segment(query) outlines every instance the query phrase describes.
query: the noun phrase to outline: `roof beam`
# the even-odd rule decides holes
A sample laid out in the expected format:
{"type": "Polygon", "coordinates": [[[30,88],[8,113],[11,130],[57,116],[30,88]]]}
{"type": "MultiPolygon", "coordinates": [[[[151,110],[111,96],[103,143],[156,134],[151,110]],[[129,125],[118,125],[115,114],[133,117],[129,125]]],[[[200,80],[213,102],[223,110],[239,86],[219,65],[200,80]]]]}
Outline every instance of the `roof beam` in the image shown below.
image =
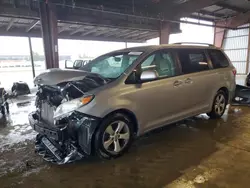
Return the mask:
{"type": "Polygon", "coordinates": [[[250,12],[245,12],[247,13],[241,13],[237,15],[236,16],[229,19],[224,20],[220,20],[216,22],[216,25],[222,27],[236,28],[245,24],[249,23],[250,19],[250,12]]]}
{"type": "Polygon", "coordinates": [[[157,25],[160,18],[155,18],[155,20],[151,18],[147,19],[148,23],[141,23],[143,22],[136,23],[135,20],[146,20],[147,18],[136,16],[131,15],[131,19],[127,20],[128,14],[120,15],[120,13],[115,13],[103,12],[102,14],[98,12],[99,13],[97,13],[93,15],[85,15],[83,14],[82,16],[73,14],[60,18],[60,16],[58,19],[65,22],[76,23],[83,25],[86,24],[92,25],[96,25],[106,27],[106,26],[111,27],[117,28],[118,27],[126,29],[130,29],[153,30],[157,30],[157,25]],[[102,17],[102,19],[99,18],[102,17]]]}
{"type": "Polygon", "coordinates": [[[146,31],[142,32],[138,32],[129,36],[128,38],[130,39],[136,37],[136,36],[140,37],[141,36],[146,35],[150,32],[149,31],[146,31]]]}
{"type": "MultiPolygon", "coordinates": [[[[125,39],[120,38],[108,37],[103,37],[85,36],[75,35],[71,36],[69,35],[65,32],[58,35],[58,38],[61,39],[79,40],[87,40],[104,41],[109,41],[120,42],[124,42],[125,39]]],[[[17,29],[13,30],[13,29],[8,32],[7,32],[5,28],[1,29],[0,27],[0,36],[14,36],[31,37],[41,37],[41,32],[37,30],[33,30],[30,32],[29,33],[25,32],[24,33],[22,29],[17,29]]],[[[131,39],[126,39],[127,42],[144,42],[143,40],[131,39]]]]}
{"type": "Polygon", "coordinates": [[[215,19],[209,18],[201,16],[191,14],[193,15],[187,17],[199,20],[207,21],[211,22],[215,22],[217,20],[215,19]]]}
{"type": "Polygon", "coordinates": [[[103,30],[99,32],[98,31],[95,35],[94,33],[94,36],[98,36],[111,32],[112,29],[111,28],[107,28],[103,30]]]}
{"type": "Polygon", "coordinates": [[[200,13],[204,15],[207,15],[220,18],[224,18],[227,16],[224,14],[216,13],[214,12],[210,12],[205,10],[201,10],[197,12],[200,13]]]}
{"type": "Polygon", "coordinates": [[[40,21],[41,20],[35,20],[27,27],[26,32],[30,32],[40,21]]]}
{"type": "Polygon", "coordinates": [[[66,26],[60,27],[58,30],[58,34],[68,29],[69,27],[67,24],[66,26]]]}
{"type": "Polygon", "coordinates": [[[175,7],[173,7],[171,11],[167,12],[167,18],[178,19],[182,17],[187,17],[193,13],[194,12],[200,12],[198,11],[205,7],[210,6],[219,1],[220,0],[190,0],[186,2],[175,7]]]}
{"type": "Polygon", "coordinates": [[[88,31],[81,34],[81,36],[85,36],[90,34],[96,31],[97,30],[99,29],[96,28],[95,28],[88,30],[88,31]]]}
{"type": "Polygon", "coordinates": [[[229,9],[234,11],[243,13],[247,11],[246,9],[241,8],[233,6],[227,4],[222,2],[218,2],[217,4],[216,2],[216,5],[221,7],[229,9]]]}
{"type": "Polygon", "coordinates": [[[6,31],[9,31],[13,25],[16,20],[17,19],[13,18],[9,21],[7,28],[6,26],[6,31]]]}
{"type": "Polygon", "coordinates": [[[87,29],[91,29],[95,27],[93,26],[87,26],[81,25],[79,28],[69,33],[70,36],[80,32],[83,32],[87,29]]]}
{"type": "Polygon", "coordinates": [[[110,36],[112,36],[112,35],[117,37],[118,35],[118,37],[122,35],[123,34],[124,34],[128,32],[132,30],[128,29],[123,30],[125,29],[123,29],[122,31],[118,32],[117,31],[114,35],[114,33],[110,36]]]}
{"type": "Polygon", "coordinates": [[[138,30],[133,30],[135,31],[126,32],[115,36],[118,37],[122,37],[123,38],[138,32],[138,30]]]}
{"type": "MultiPolygon", "coordinates": [[[[116,34],[118,32],[114,32],[120,29],[116,28],[113,28],[111,32],[104,34],[104,37],[108,37],[116,34]]],[[[120,33],[120,32],[119,31],[119,33],[120,33]]]]}
{"type": "Polygon", "coordinates": [[[151,32],[140,36],[134,39],[137,40],[144,40],[144,41],[152,38],[156,38],[159,37],[159,33],[155,32],[151,32]]]}
{"type": "Polygon", "coordinates": [[[71,34],[68,35],[73,35],[77,33],[81,32],[85,29],[83,28],[85,27],[81,26],[79,28],[69,33],[71,34]]]}

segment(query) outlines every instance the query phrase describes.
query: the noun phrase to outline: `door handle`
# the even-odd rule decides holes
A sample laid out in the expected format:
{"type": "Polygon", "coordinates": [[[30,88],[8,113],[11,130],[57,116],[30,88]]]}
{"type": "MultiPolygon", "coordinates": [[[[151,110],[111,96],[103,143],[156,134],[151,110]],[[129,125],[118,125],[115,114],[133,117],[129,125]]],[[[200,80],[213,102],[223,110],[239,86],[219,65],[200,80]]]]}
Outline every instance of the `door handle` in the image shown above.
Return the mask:
{"type": "Polygon", "coordinates": [[[191,78],[187,78],[185,81],[186,84],[192,84],[193,82],[191,78]]]}
{"type": "Polygon", "coordinates": [[[173,83],[174,87],[178,87],[178,86],[182,85],[183,82],[181,80],[177,80],[173,83]]]}

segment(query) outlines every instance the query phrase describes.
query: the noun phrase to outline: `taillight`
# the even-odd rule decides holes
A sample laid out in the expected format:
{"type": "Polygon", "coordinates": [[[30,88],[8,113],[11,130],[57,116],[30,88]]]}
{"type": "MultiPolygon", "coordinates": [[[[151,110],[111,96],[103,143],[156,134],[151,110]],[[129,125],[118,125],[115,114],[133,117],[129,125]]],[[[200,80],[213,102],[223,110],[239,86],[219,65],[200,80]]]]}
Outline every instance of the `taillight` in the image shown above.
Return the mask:
{"type": "Polygon", "coordinates": [[[237,70],[235,69],[232,70],[234,76],[236,76],[237,72],[237,70]]]}

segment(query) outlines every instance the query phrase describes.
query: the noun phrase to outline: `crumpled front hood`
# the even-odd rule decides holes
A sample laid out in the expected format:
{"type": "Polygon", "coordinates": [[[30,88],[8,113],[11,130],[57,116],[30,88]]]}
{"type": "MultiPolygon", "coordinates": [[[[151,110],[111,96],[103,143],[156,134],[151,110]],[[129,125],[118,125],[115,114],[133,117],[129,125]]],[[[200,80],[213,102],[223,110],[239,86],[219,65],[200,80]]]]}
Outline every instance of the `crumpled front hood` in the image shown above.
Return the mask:
{"type": "Polygon", "coordinates": [[[63,82],[80,80],[84,78],[89,74],[92,74],[84,71],[74,70],[52,69],[49,69],[36,77],[35,76],[34,83],[36,85],[50,85],[48,86],[56,85],[63,82]]]}

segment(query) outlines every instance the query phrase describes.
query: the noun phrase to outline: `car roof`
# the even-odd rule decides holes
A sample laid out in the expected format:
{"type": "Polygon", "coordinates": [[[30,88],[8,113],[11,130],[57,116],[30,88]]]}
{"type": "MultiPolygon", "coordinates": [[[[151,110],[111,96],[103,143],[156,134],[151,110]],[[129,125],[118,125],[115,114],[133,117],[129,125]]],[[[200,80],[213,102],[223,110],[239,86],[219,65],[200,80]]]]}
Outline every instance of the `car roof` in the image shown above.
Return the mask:
{"type": "Polygon", "coordinates": [[[113,51],[118,53],[121,52],[143,52],[159,50],[164,49],[196,49],[219,49],[220,51],[220,48],[218,48],[212,45],[207,45],[203,44],[197,45],[193,45],[171,44],[167,44],[165,45],[154,45],[144,46],[128,48],[120,50],[115,51],[113,51]]]}

